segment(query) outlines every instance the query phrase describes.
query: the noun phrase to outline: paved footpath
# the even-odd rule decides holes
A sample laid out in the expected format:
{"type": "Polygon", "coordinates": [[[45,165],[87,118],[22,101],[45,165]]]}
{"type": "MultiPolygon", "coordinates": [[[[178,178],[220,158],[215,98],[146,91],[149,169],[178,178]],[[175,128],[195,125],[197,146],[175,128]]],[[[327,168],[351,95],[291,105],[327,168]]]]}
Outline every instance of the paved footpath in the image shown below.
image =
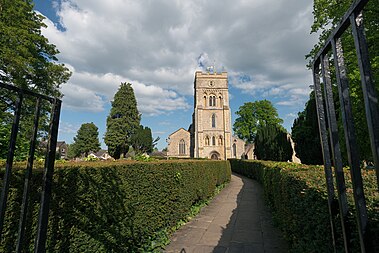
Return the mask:
{"type": "Polygon", "coordinates": [[[167,246],[165,252],[170,253],[205,253],[209,252],[216,253],[233,253],[254,252],[258,253],[265,252],[271,253],[287,252],[287,246],[285,242],[282,238],[279,230],[273,227],[270,213],[264,205],[263,194],[263,190],[259,183],[255,181],[239,175],[232,175],[231,181],[212,201],[208,206],[204,207],[198,215],[180,229],[174,233],[171,239],[171,243],[167,246]]]}

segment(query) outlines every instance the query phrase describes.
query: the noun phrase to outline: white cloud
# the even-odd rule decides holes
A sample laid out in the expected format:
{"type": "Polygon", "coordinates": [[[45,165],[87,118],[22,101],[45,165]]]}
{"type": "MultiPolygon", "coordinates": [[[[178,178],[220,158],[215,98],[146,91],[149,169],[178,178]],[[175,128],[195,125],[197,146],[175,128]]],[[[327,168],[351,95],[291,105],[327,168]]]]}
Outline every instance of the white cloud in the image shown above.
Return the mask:
{"type": "Polygon", "coordinates": [[[64,108],[70,109],[78,111],[85,111],[98,112],[103,111],[103,107],[105,103],[101,97],[97,94],[92,91],[71,83],[65,86],[62,90],[65,95],[63,99],[64,104],[63,105],[64,108]]]}
{"type": "Polygon", "coordinates": [[[169,121],[167,121],[161,120],[163,121],[159,121],[158,124],[158,125],[165,126],[169,126],[173,123],[169,121]]]}
{"type": "Polygon", "coordinates": [[[70,123],[63,121],[61,121],[59,125],[59,133],[62,134],[76,134],[80,126],[79,126],[75,124],[70,123]]]}
{"type": "Polygon", "coordinates": [[[299,105],[307,99],[311,77],[310,71],[306,70],[304,55],[311,49],[317,37],[308,35],[312,21],[312,2],[294,0],[224,1],[206,1],[202,0],[176,1],[163,0],[147,1],[116,0],[102,1],[73,0],[63,0],[57,8],[60,24],[66,30],[60,31],[50,20],[46,20],[48,27],[43,33],[61,52],[59,60],[74,67],[73,76],[68,84],[63,86],[65,106],[74,110],[103,111],[104,104],[111,100],[120,83],[125,81],[133,83],[140,111],[150,115],[160,114],[179,109],[189,109],[185,96],[192,96],[194,72],[215,62],[216,69],[220,70],[224,68],[229,72],[232,86],[248,94],[283,98],[277,105],[299,105]],[[239,80],[241,76],[248,76],[251,80],[239,80]]]}
{"type": "Polygon", "coordinates": [[[155,131],[151,134],[156,135],[160,135],[165,134],[168,132],[164,131],[155,131]]]}
{"type": "Polygon", "coordinates": [[[288,118],[293,119],[298,117],[299,116],[295,113],[289,113],[284,117],[288,118]]]}
{"type": "Polygon", "coordinates": [[[307,99],[307,98],[302,96],[296,95],[289,95],[289,96],[286,100],[282,100],[274,104],[281,106],[283,106],[298,107],[303,106],[307,99]]]}
{"type": "Polygon", "coordinates": [[[67,109],[72,109],[78,111],[84,111],[99,112],[104,110],[104,105],[112,100],[119,87],[122,82],[127,82],[132,84],[137,101],[137,105],[140,112],[147,115],[157,115],[165,113],[165,112],[180,109],[186,109],[190,108],[184,96],[180,96],[175,92],[170,90],[166,90],[160,87],[152,85],[146,85],[137,81],[128,79],[128,78],[110,73],[102,74],[97,74],[86,72],[77,72],[73,67],[69,65],[69,69],[74,73],[69,83],[62,87],[62,91],[65,95],[63,99],[63,106],[67,109]]]}

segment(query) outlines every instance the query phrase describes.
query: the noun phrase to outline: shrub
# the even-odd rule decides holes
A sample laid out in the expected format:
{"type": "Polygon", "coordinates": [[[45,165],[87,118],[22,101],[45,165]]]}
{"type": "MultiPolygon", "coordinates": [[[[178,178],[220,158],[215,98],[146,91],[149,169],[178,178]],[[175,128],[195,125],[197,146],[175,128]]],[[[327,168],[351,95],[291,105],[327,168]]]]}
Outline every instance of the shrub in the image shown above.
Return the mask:
{"type": "Polygon", "coordinates": [[[84,158],[84,161],[89,162],[99,161],[100,159],[100,158],[93,156],[88,155],[88,156],[84,158]]]}
{"type": "MultiPolygon", "coordinates": [[[[310,166],[298,164],[281,162],[253,161],[231,160],[232,171],[237,173],[258,180],[263,186],[266,201],[272,209],[275,221],[282,230],[286,239],[289,243],[292,252],[333,252],[332,236],[330,226],[324,170],[323,166],[310,166]]],[[[375,171],[362,171],[362,175],[364,182],[366,199],[368,210],[368,215],[370,227],[368,233],[371,237],[371,241],[375,244],[375,238],[379,238],[379,194],[376,189],[376,182],[375,171]]],[[[349,170],[345,169],[345,175],[347,191],[349,199],[350,216],[348,218],[353,227],[351,234],[351,252],[359,252],[359,241],[357,231],[355,225],[355,210],[352,193],[352,189],[349,170]]],[[[340,238],[337,238],[337,252],[343,252],[343,246],[342,231],[339,218],[338,216],[334,222],[340,238]]],[[[374,245],[373,251],[377,251],[379,245],[374,245]]]]}
{"type": "Polygon", "coordinates": [[[151,157],[146,154],[137,154],[133,159],[137,161],[146,162],[154,161],[156,159],[152,157],[151,157]]]}
{"type": "MultiPolygon", "coordinates": [[[[230,164],[226,161],[201,161],[141,162],[122,161],[114,162],[72,163],[57,164],[54,175],[52,198],[49,220],[47,247],[47,252],[151,252],[159,250],[162,245],[161,239],[166,240],[171,227],[175,226],[180,220],[186,218],[192,205],[208,198],[213,194],[215,187],[230,180],[230,164]]],[[[21,202],[24,172],[16,169],[13,171],[2,244],[0,246],[0,252],[14,252],[17,233],[21,202]]],[[[32,189],[30,197],[29,222],[26,229],[26,238],[23,251],[33,251],[42,177],[42,171],[37,169],[33,171],[32,189]]],[[[2,168],[0,176],[5,176],[2,168]]]]}

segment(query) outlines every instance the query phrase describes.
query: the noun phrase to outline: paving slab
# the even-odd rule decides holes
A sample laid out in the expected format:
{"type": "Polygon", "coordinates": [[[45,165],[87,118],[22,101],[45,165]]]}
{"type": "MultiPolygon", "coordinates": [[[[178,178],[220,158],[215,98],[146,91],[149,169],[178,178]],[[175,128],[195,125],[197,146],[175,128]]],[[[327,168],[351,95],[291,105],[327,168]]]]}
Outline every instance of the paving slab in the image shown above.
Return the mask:
{"type": "Polygon", "coordinates": [[[264,206],[263,194],[263,190],[259,183],[255,181],[239,175],[233,174],[230,182],[211,202],[208,206],[204,207],[196,217],[183,226],[172,235],[171,242],[166,248],[164,252],[171,253],[231,253],[235,252],[239,253],[243,252],[272,253],[270,252],[280,253],[288,251],[288,246],[282,237],[281,231],[274,227],[272,221],[268,208],[264,206]]]}

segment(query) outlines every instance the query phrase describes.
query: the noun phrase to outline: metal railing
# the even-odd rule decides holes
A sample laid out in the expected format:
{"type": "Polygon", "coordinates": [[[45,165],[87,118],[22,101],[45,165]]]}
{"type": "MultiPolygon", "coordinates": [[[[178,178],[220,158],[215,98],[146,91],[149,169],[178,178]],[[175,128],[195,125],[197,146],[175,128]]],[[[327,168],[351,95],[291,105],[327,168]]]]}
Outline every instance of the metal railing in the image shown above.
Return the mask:
{"type": "Polygon", "coordinates": [[[337,123],[332,90],[332,83],[328,53],[332,52],[334,63],[343,126],[346,143],[347,155],[350,169],[357,220],[361,252],[367,252],[370,248],[370,241],[367,229],[368,225],[367,209],[363,186],[360,164],[360,158],[358,152],[352,109],[349,92],[349,83],[342,45],[341,38],[348,28],[351,27],[359,66],[367,122],[372,154],[377,178],[377,183],[379,187],[379,114],[378,99],[372,77],[367,44],[364,31],[362,10],[369,0],[355,1],[343,17],[338,26],[334,29],[322,48],[315,57],[313,64],[314,89],[315,93],[319,127],[324,162],[324,166],[327,184],[329,211],[334,247],[338,235],[333,221],[337,214],[334,210],[339,210],[344,242],[345,252],[350,252],[350,227],[347,216],[349,211],[346,193],[346,189],[337,123]],[[332,166],[334,166],[337,192],[338,196],[338,205],[335,201],[332,166]]]}
{"type": "Polygon", "coordinates": [[[28,210],[28,201],[30,192],[30,188],[33,164],[35,154],[39,121],[41,110],[42,100],[49,102],[51,106],[49,133],[43,176],[42,188],[37,231],[35,242],[35,252],[45,252],[49,208],[51,195],[52,179],[54,167],[59,121],[61,105],[61,100],[56,98],[45,96],[31,91],[18,88],[12,85],[5,84],[0,81],[0,90],[4,89],[9,91],[13,94],[17,94],[17,98],[15,105],[12,128],[10,134],[9,149],[6,162],[5,173],[4,175],[0,200],[0,243],[3,239],[3,229],[12,172],[12,169],[16,146],[16,141],[19,130],[20,119],[25,95],[36,99],[33,129],[30,141],[28,159],[26,168],[21,210],[16,248],[16,252],[23,252],[22,248],[25,236],[25,228],[28,210]]]}

